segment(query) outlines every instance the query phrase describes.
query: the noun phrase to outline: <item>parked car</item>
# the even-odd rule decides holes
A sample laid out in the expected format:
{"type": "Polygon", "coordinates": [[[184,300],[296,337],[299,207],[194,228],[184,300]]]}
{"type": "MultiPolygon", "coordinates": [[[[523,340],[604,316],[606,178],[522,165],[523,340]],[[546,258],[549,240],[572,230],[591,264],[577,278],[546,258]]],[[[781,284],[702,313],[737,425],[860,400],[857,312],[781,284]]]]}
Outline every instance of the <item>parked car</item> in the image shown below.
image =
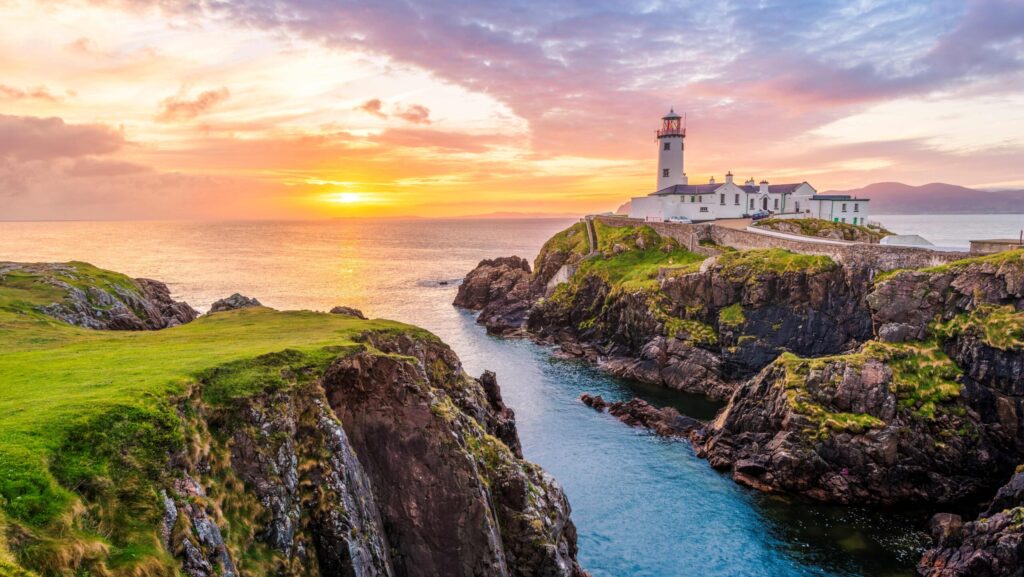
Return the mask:
{"type": "Polygon", "coordinates": [[[671,216],[664,220],[664,222],[676,223],[681,224],[692,224],[692,220],[686,217],[680,216],[671,216]]]}
{"type": "Polygon", "coordinates": [[[753,221],[762,220],[768,218],[772,215],[769,211],[762,210],[752,214],[751,217],[753,221]]]}

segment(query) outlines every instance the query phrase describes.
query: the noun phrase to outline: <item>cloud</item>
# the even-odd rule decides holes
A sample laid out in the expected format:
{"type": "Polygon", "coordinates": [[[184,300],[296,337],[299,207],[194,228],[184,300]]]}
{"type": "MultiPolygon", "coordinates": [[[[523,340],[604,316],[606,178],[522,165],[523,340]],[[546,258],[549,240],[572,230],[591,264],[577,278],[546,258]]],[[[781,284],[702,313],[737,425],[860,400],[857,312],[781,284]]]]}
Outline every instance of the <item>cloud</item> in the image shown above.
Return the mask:
{"type": "Polygon", "coordinates": [[[418,104],[414,104],[398,110],[394,114],[395,116],[410,123],[419,124],[430,124],[431,122],[429,116],[431,111],[426,107],[418,104]]]}
{"type": "Polygon", "coordinates": [[[63,173],[73,177],[103,177],[139,174],[155,172],[152,167],[132,162],[117,160],[88,157],[75,160],[63,173]]]}
{"type": "Polygon", "coordinates": [[[193,99],[189,99],[181,93],[163,100],[160,105],[160,111],[156,119],[162,122],[169,122],[189,120],[207,112],[217,105],[227,100],[231,96],[229,91],[225,86],[215,90],[208,90],[200,93],[193,99]]]}
{"type": "Polygon", "coordinates": [[[84,54],[92,53],[96,51],[96,45],[94,41],[87,37],[80,37],[75,40],[64,45],[64,48],[70,52],[84,54]]]}
{"type": "Polygon", "coordinates": [[[16,88],[8,85],[0,84],[0,99],[9,100],[42,100],[52,102],[56,102],[60,99],[54,95],[44,86],[38,86],[33,88],[23,89],[16,88]]]}
{"type": "Polygon", "coordinates": [[[49,118],[0,115],[0,159],[5,158],[22,161],[77,157],[108,154],[121,149],[125,143],[123,134],[107,126],[67,124],[60,118],[53,117],[49,118]]]}
{"type": "Polygon", "coordinates": [[[380,118],[386,118],[386,115],[382,111],[382,101],[376,98],[375,99],[367,100],[356,108],[359,110],[380,118]]]}

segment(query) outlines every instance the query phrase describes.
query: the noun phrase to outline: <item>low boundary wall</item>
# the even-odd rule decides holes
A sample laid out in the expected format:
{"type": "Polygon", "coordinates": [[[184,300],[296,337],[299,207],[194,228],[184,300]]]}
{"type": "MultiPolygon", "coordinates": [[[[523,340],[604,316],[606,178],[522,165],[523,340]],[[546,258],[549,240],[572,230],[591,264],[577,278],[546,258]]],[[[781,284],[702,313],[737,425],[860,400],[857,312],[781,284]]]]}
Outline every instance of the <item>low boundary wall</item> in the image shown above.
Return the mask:
{"type": "Polygon", "coordinates": [[[710,241],[716,244],[743,250],[752,249],[779,248],[806,254],[826,255],[843,264],[867,266],[878,271],[885,271],[904,268],[921,268],[940,265],[970,257],[970,252],[938,251],[922,248],[860,243],[843,245],[818,243],[799,239],[779,237],[719,226],[712,223],[684,224],[677,223],[651,222],[615,216],[597,216],[593,217],[608,226],[649,226],[661,235],[673,238],[682,245],[695,252],[706,254],[707,247],[700,246],[700,241],[710,241]]]}

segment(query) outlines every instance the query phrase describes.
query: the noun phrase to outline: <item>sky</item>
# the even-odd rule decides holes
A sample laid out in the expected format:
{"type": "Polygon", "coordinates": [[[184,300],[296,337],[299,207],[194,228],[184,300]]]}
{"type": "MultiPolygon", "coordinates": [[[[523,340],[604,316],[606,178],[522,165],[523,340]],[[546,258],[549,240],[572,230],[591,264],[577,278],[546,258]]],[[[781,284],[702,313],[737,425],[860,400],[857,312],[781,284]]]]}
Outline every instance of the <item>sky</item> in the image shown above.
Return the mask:
{"type": "Polygon", "coordinates": [[[654,189],[657,151],[653,131],[670,107],[687,114],[686,171],[692,184],[727,173],[776,183],[808,181],[820,191],[854,188],[880,181],[945,182],[981,188],[1024,188],[1024,0],[890,2],[858,0],[695,0],[691,1],[507,0],[0,0],[0,219],[177,219],[455,216],[495,212],[568,213],[602,212],[654,189]]]}

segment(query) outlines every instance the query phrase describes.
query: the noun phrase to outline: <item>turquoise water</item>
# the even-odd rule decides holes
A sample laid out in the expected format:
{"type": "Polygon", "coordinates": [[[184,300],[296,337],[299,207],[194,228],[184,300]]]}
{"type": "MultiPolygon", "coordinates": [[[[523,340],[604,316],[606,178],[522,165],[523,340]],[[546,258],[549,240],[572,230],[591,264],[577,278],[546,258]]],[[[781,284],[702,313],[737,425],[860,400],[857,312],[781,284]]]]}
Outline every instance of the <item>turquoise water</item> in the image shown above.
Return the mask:
{"type": "Polygon", "coordinates": [[[454,221],[267,223],[0,223],[0,260],[46,261],[75,259],[169,283],[175,295],[204,310],[213,300],[239,291],[276,308],[325,310],[340,304],[356,306],[372,316],[391,318],[427,327],[451,345],[473,375],[488,369],[496,371],[506,400],[515,410],[526,457],[544,466],[562,483],[570,499],[579,535],[581,563],[597,577],[772,576],[841,575],[873,577],[911,575],[922,541],[924,517],[818,505],[762,495],[738,486],[697,458],[687,443],[662,439],[587,408],[577,400],[581,392],[599,393],[612,400],[641,396],[699,418],[710,418],[719,406],[700,398],[614,379],[583,363],[554,358],[549,349],[524,341],[488,337],[470,313],[452,308],[454,283],[482,258],[516,254],[532,259],[545,239],[571,222],[562,220],[454,221]]]}

